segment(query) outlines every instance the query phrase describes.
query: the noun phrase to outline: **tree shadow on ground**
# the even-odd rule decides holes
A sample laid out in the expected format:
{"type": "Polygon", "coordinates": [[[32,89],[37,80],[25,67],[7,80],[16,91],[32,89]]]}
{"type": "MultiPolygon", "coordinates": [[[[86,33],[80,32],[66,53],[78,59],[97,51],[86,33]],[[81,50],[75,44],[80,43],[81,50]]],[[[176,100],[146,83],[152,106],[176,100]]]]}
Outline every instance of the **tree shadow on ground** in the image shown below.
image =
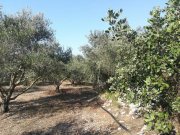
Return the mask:
{"type": "Polygon", "coordinates": [[[37,86],[34,86],[25,93],[31,93],[36,92],[45,91],[53,89],[55,90],[55,85],[39,86],[35,85],[37,86]]]}
{"type": "MultiPolygon", "coordinates": [[[[31,100],[27,102],[17,101],[12,102],[10,108],[11,106],[11,110],[7,117],[9,117],[14,116],[11,118],[16,119],[26,119],[36,117],[42,118],[45,117],[50,117],[54,114],[57,113],[75,111],[79,111],[85,107],[90,107],[95,108],[100,107],[109,114],[116,122],[121,127],[126,131],[129,132],[128,129],[116,120],[116,118],[109,112],[104,108],[100,106],[104,103],[103,102],[99,97],[98,99],[98,93],[87,87],[83,87],[85,88],[77,89],[78,88],[72,89],[74,90],[65,88],[66,93],[64,94],[59,94],[52,96],[42,97],[38,99],[34,100],[31,100]]],[[[69,122],[62,122],[58,124],[54,127],[49,128],[47,131],[42,130],[38,130],[29,132],[25,132],[21,135],[73,135],[71,134],[80,135],[110,135],[109,131],[96,131],[88,129],[89,130],[85,130],[77,124],[77,121],[73,121],[69,122]]]]}
{"type": "Polygon", "coordinates": [[[81,127],[74,121],[70,121],[72,122],[63,122],[59,123],[55,126],[54,127],[50,127],[49,129],[45,131],[41,130],[39,130],[27,132],[22,133],[22,135],[108,135],[111,133],[108,131],[100,131],[102,130],[96,131],[91,129],[87,130],[85,130],[81,127]]]}
{"type": "Polygon", "coordinates": [[[31,100],[27,102],[15,101],[13,101],[10,105],[10,111],[8,117],[14,115],[16,119],[17,118],[30,118],[38,116],[44,116],[47,114],[52,114],[58,112],[73,110],[73,111],[85,107],[90,107],[88,106],[94,107],[98,107],[100,106],[96,103],[100,101],[99,100],[98,98],[94,98],[98,96],[98,94],[90,90],[86,90],[88,89],[84,90],[81,90],[81,92],[74,91],[70,91],[70,89],[67,93],[63,94],[58,94],[53,96],[43,97],[35,100],[31,100]],[[91,102],[91,99],[95,99],[93,100],[91,102]]]}

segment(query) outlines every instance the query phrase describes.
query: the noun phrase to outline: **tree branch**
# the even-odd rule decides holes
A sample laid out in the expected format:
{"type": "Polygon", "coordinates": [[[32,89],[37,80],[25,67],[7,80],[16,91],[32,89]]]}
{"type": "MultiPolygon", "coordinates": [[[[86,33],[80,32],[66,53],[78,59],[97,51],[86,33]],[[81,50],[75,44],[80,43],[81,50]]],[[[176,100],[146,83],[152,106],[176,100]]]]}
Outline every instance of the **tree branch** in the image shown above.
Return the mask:
{"type": "Polygon", "coordinates": [[[15,73],[12,73],[11,76],[10,82],[9,87],[10,85],[9,89],[12,89],[13,86],[15,86],[15,82],[17,75],[16,71],[15,73]]]}
{"type": "Polygon", "coordinates": [[[68,78],[66,77],[62,80],[61,81],[60,85],[68,78]]]}
{"type": "Polygon", "coordinates": [[[23,82],[24,81],[26,80],[23,80],[25,74],[25,70],[24,68],[21,72],[21,74],[18,80],[15,84],[16,86],[23,82]]]}
{"type": "Polygon", "coordinates": [[[3,90],[2,86],[0,86],[0,97],[2,98],[6,97],[4,95],[4,88],[3,90]]]}
{"type": "Polygon", "coordinates": [[[41,77],[39,77],[31,83],[31,85],[26,88],[21,92],[15,96],[9,99],[11,100],[15,100],[16,98],[24,93],[30,89],[41,77]]]}
{"type": "Polygon", "coordinates": [[[0,84],[0,96],[4,98],[5,97],[9,94],[8,93],[0,84]]]}

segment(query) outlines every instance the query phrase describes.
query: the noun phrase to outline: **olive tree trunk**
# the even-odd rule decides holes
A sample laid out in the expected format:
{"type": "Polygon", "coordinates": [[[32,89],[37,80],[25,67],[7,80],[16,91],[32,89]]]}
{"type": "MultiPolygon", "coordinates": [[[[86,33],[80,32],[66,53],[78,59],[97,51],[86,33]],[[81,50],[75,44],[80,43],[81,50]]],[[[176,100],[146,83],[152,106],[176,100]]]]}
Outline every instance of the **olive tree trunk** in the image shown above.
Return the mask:
{"type": "Polygon", "coordinates": [[[56,92],[60,93],[61,92],[60,89],[60,83],[56,83],[56,92]]]}
{"type": "Polygon", "coordinates": [[[60,88],[61,85],[67,78],[62,79],[64,80],[58,81],[57,80],[54,82],[56,86],[56,92],[63,94],[61,93],[63,93],[61,89],[60,88]]]}
{"type": "Polygon", "coordinates": [[[9,110],[9,105],[10,99],[2,99],[1,109],[2,113],[7,113],[9,110]]]}
{"type": "Polygon", "coordinates": [[[10,82],[10,85],[8,89],[6,89],[1,86],[0,87],[0,97],[2,101],[1,108],[2,113],[7,113],[9,110],[9,104],[11,100],[14,100],[21,95],[27,91],[36,83],[39,78],[40,80],[40,77],[39,77],[32,82],[31,85],[30,85],[23,89],[19,92],[14,93],[16,86],[17,86],[21,83],[18,83],[22,80],[15,82],[15,80],[16,76],[13,76],[10,82]]]}

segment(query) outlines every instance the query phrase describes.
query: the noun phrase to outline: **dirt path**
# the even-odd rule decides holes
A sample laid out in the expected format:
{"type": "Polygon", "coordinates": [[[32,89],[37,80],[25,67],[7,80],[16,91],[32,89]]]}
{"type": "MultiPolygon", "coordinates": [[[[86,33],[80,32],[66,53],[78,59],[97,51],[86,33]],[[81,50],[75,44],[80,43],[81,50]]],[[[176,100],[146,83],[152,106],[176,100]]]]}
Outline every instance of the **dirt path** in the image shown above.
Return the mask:
{"type": "Polygon", "coordinates": [[[136,134],[141,128],[143,124],[142,119],[136,119],[136,121],[129,117],[124,115],[121,110],[117,109],[102,107],[105,103],[97,97],[97,93],[93,91],[91,87],[86,86],[80,87],[74,87],[70,85],[66,83],[62,87],[67,93],[60,95],[53,92],[54,86],[50,85],[46,86],[38,86],[33,88],[30,92],[25,94],[21,96],[16,100],[12,102],[10,108],[10,112],[6,114],[0,115],[0,135],[123,135],[136,134]]]}

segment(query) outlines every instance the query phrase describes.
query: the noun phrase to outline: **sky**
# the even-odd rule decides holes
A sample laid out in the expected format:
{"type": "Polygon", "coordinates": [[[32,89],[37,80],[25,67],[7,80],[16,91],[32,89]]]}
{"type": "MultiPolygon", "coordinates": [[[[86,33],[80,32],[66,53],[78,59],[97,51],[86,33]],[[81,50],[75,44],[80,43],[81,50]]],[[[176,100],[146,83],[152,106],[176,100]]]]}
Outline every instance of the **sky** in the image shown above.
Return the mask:
{"type": "Polygon", "coordinates": [[[121,17],[126,17],[131,27],[135,29],[138,27],[147,25],[147,19],[150,17],[149,12],[156,6],[164,7],[168,0],[0,0],[0,4],[3,6],[3,12],[9,14],[13,14],[24,9],[30,9],[35,14],[40,12],[43,13],[46,18],[50,20],[52,29],[55,31],[55,35],[57,40],[65,48],[71,47],[74,55],[78,55],[76,54],[81,54],[80,50],[80,46],[85,45],[88,43],[87,37],[90,33],[90,31],[97,30],[105,30],[109,27],[106,23],[101,21],[101,18],[106,17],[108,9],[118,10],[122,8],[123,10],[123,16],[121,17]]]}

